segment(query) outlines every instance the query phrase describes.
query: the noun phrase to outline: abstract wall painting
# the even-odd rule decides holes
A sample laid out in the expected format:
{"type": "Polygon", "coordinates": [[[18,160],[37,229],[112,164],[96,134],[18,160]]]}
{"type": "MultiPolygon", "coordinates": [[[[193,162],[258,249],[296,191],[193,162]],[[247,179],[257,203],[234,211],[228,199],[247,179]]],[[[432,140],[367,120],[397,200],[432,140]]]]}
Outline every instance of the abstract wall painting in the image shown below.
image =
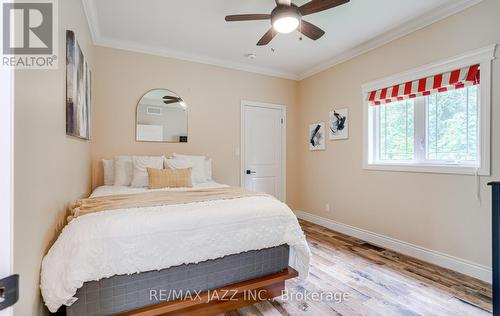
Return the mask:
{"type": "Polygon", "coordinates": [[[348,111],[347,107],[342,109],[334,110],[329,113],[329,139],[333,140],[348,139],[348,126],[349,120],[348,115],[348,111]]]}
{"type": "Polygon", "coordinates": [[[66,134],[72,136],[88,140],[90,139],[91,90],[91,73],[86,60],[75,37],[74,31],[66,31],[67,46],[66,57],[66,134]]]}
{"type": "Polygon", "coordinates": [[[320,123],[316,123],[309,125],[309,148],[311,151],[324,150],[325,150],[325,141],[326,137],[325,130],[325,123],[323,122],[318,122],[320,123]]]}

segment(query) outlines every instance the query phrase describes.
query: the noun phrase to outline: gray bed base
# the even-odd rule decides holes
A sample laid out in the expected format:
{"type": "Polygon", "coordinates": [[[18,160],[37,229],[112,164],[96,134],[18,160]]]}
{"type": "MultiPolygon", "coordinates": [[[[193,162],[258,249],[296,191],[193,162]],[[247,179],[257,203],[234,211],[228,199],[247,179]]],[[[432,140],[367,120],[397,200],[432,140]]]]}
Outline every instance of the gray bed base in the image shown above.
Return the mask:
{"type": "Polygon", "coordinates": [[[174,294],[174,291],[193,291],[194,298],[194,291],[204,291],[217,288],[274,273],[284,270],[288,266],[289,254],[289,245],[282,245],[275,247],[252,251],[226,256],[218,259],[205,261],[195,264],[186,264],[157,271],[152,271],[129,275],[118,275],[97,281],[85,282],[75,295],[78,299],[74,304],[66,308],[66,316],[96,316],[111,315],[128,311],[147,306],[158,304],[173,299],[168,299],[168,294],[174,294]],[[158,301],[155,297],[151,290],[156,290],[158,301]],[[164,293],[162,298],[160,294],[160,289],[164,293]]]}

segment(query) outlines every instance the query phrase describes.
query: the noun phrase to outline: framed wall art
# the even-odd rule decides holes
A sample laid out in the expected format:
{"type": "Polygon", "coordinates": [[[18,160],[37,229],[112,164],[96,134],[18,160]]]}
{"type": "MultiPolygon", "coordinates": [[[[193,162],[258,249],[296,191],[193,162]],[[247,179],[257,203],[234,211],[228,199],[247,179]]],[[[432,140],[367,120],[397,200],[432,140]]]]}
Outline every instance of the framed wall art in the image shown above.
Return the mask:
{"type": "Polygon", "coordinates": [[[334,110],[329,113],[329,139],[334,140],[347,139],[348,135],[349,117],[347,108],[340,109],[334,110]]]}
{"type": "Polygon", "coordinates": [[[320,123],[316,123],[309,125],[309,148],[311,151],[324,150],[325,150],[325,141],[326,137],[325,132],[325,123],[323,122],[318,122],[320,123]]]}
{"type": "Polygon", "coordinates": [[[66,33],[67,46],[66,53],[66,134],[72,136],[88,140],[90,139],[91,87],[91,73],[86,60],[80,47],[76,39],[73,31],[68,30],[66,33]]]}

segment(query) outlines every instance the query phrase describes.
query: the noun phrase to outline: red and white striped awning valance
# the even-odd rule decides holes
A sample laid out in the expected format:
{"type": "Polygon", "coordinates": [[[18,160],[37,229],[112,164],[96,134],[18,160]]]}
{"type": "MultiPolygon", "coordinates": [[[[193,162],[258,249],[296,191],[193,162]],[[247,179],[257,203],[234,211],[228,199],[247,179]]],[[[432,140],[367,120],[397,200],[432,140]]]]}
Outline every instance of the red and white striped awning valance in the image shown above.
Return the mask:
{"type": "Polygon", "coordinates": [[[461,88],[468,86],[479,84],[480,80],[480,75],[479,64],[470,66],[440,74],[408,82],[390,87],[377,90],[368,93],[367,100],[373,105],[377,105],[419,97],[461,88]]]}

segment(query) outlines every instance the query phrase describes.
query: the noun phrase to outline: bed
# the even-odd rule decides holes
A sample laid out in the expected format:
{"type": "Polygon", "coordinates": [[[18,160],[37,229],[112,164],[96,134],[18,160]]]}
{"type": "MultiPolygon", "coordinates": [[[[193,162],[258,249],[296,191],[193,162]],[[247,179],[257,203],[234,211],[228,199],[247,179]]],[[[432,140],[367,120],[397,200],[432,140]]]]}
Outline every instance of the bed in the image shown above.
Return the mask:
{"type": "MultiPolygon", "coordinates": [[[[310,253],[303,233],[293,212],[283,203],[272,197],[261,195],[181,204],[125,208],[92,213],[77,217],[68,223],[43,260],[41,274],[41,290],[45,303],[52,313],[65,306],[67,315],[161,315],[185,309],[204,308],[207,316],[213,302],[195,302],[186,299],[185,295],[206,295],[212,290],[230,289],[255,290],[265,289],[269,297],[277,296],[284,285],[284,280],[297,276],[307,278],[310,253]]],[[[196,185],[192,188],[151,190],[121,186],[100,186],[92,193],[91,198],[124,195],[137,195],[152,191],[192,191],[228,187],[212,181],[196,185]]],[[[231,304],[228,299],[225,309],[212,307],[213,313],[242,306],[242,299],[231,304]]]]}

